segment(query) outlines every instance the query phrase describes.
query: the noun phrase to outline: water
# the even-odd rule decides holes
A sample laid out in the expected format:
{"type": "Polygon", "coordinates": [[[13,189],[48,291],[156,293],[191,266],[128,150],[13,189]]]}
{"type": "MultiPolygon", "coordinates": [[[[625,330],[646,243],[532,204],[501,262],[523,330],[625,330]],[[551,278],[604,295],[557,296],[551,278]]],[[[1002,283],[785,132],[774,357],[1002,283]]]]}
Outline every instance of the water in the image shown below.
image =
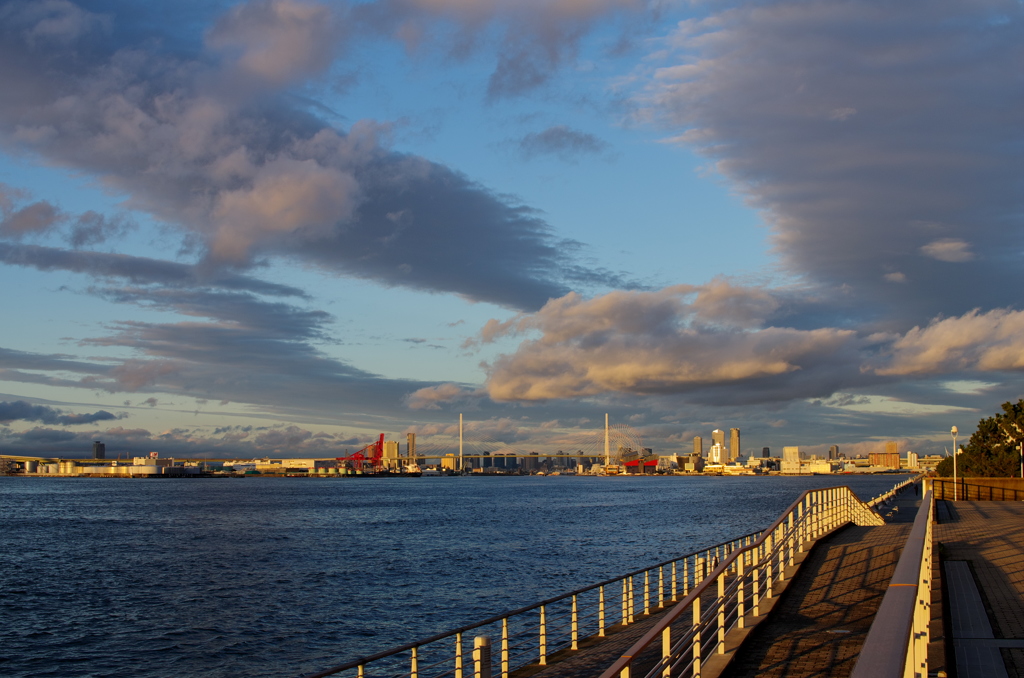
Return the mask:
{"type": "Polygon", "coordinates": [[[276,478],[152,480],[0,477],[0,674],[11,677],[162,676],[218,677],[302,675],[522,606],[766,527],[805,489],[847,484],[864,499],[878,494],[902,479],[893,476],[770,478],[665,477],[609,478],[559,476],[320,480],[276,478]]]}

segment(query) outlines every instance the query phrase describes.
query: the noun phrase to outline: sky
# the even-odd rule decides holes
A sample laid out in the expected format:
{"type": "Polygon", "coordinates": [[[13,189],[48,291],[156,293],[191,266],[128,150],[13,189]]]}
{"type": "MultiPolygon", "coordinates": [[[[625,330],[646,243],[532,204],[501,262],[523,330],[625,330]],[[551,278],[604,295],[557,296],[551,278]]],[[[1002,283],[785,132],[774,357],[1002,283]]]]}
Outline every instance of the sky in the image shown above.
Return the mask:
{"type": "Polygon", "coordinates": [[[793,444],[812,454],[835,444],[852,456],[896,439],[904,450],[943,454],[955,424],[964,441],[978,421],[1024,394],[1024,14],[1020,1],[425,0],[178,2],[32,0],[0,3],[0,282],[5,290],[0,338],[0,454],[88,457],[92,440],[104,440],[109,456],[334,457],[367,444],[382,431],[392,440],[414,431],[424,449],[450,450],[462,412],[469,451],[572,449],[600,437],[605,415],[661,454],[689,451],[693,436],[740,427],[744,453],[793,444]]]}

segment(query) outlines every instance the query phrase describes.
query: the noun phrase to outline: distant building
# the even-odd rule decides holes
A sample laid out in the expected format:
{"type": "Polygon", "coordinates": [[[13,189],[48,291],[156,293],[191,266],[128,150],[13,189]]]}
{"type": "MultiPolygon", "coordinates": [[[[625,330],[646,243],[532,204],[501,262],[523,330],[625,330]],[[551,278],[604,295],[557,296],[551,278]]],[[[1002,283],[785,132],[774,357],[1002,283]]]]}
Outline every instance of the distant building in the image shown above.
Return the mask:
{"type": "Polygon", "coordinates": [[[693,440],[693,455],[700,457],[703,457],[703,442],[701,436],[695,436],[693,440]]]}
{"type": "Polygon", "coordinates": [[[770,456],[770,448],[768,447],[763,447],[762,450],[762,457],[765,458],[769,458],[770,456]]]}
{"type": "MultiPolygon", "coordinates": [[[[890,443],[886,444],[887,452],[869,452],[869,465],[891,469],[900,469],[900,459],[898,451],[889,451],[890,443]]],[[[896,443],[891,443],[894,448],[896,443]]]]}
{"type": "Polygon", "coordinates": [[[712,444],[718,443],[724,447],[725,443],[725,433],[720,429],[714,429],[712,433],[712,444]]]}
{"type": "Polygon", "coordinates": [[[449,470],[453,471],[457,469],[457,459],[453,453],[448,453],[441,458],[441,466],[442,470],[449,470]]]}
{"type": "Polygon", "coordinates": [[[92,448],[93,455],[93,459],[105,459],[105,444],[100,441],[94,441],[92,448]]]}
{"type": "Polygon", "coordinates": [[[737,459],[741,456],[740,432],[740,428],[730,428],[730,435],[729,462],[733,461],[737,459]]]}
{"type": "Polygon", "coordinates": [[[906,468],[911,469],[915,469],[919,468],[919,457],[917,453],[908,450],[906,460],[906,468]]]}
{"type": "Polygon", "coordinates": [[[831,445],[829,449],[828,458],[830,460],[835,460],[839,459],[839,449],[837,445],[831,445]]]}
{"type": "Polygon", "coordinates": [[[886,454],[894,454],[898,455],[898,443],[895,441],[887,441],[885,450],[886,454]]]}
{"type": "Polygon", "coordinates": [[[385,468],[394,469],[400,469],[401,465],[399,445],[399,441],[385,441],[383,446],[382,455],[382,463],[385,468]]]}
{"type": "Polygon", "coordinates": [[[714,442],[710,448],[708,454],[707,463],[713,465],[718,465],[725,464],[726,462],[727,451],[721,442],[714,442]]]}
{"type": "Polygon", "coordinates": [[[783,455],[780,466],[780,471],[784,474],[797,474],[801,473],[801,465],[799,447],[795,446],[787,446],[783,448],[783,455]]]}

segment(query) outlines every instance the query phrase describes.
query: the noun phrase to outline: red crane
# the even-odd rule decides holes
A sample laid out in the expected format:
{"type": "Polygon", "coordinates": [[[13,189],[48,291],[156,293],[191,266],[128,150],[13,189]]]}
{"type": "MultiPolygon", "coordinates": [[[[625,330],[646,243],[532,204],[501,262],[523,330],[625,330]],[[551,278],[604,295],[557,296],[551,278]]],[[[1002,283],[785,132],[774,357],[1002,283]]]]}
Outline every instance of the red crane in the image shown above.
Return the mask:
{"type": "Polygon", "coordinates": [[[377,441],[369,444],[349,456],[336,458],[337,461],[346,462],[355,462],[360,470],[367,462],[375,472],[381,468],[381,462],[383,455],[383,447],[385,434],[381,433],[377,441]]]}

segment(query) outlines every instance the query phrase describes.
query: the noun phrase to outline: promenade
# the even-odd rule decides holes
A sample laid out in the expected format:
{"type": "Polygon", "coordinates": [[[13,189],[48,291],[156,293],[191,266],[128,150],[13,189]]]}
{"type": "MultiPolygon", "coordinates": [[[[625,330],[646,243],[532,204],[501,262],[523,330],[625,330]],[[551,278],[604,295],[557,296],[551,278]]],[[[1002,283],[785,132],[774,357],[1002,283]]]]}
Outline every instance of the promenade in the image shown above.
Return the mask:
{"type": "Polygon", "coordinates": [[[948,598],[951,642],[959,678],[1001,678],[1005,676],[1024,676],[1024,501],[962,501],[958,502],[940,502],[939,522],[933,534],[940,547],[948,598]]]}
{"type": "MultiPolygon", "coordinates": [[[[877,526],[846,526],[818,540],[769,613],[751,621],[757,624],[740,643],[726,641],[731,660],[726,667],[709,665],[702,675],[714,678],[812,678],[843,677],[851,674],[901,554],[920,504],[920,493],[911,489],[901,494],[896,502],[880,511],[887,523],[877,526]]],[[[933,537],[937,547],[933,576],[931,642],[929,649],[929,675],[944,673],[962,678],[1024,678],[1024,502],[994,501],[966,502],[939,501],[933,537]]],[[[638,638],[657,623],[661,610],[637,623],[581,645],[580,651],[553,658],[549,667],[531,666],[513,673],[514,678],[596,678],[638,638]]],[[[652,647],[634,665],[633,676],[642,676],[656,660],[659,649],[652,647]]]]}

